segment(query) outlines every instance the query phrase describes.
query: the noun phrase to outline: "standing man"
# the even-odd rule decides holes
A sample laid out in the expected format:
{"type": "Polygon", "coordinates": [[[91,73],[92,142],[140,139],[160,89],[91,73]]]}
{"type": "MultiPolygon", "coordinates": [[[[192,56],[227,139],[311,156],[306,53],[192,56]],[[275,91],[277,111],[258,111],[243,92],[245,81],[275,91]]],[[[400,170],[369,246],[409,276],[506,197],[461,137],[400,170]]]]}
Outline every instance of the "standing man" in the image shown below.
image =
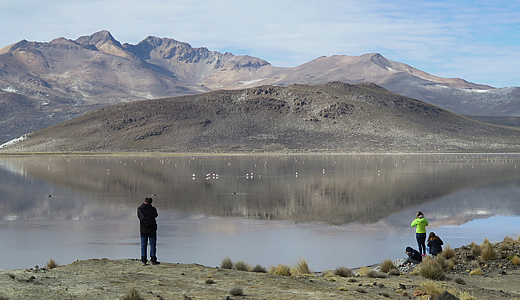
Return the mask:
{"type": "Polygon", "coordinates": [[[148,239],[150,242],[150,253],[151,261],[152,265],[156,265],[160,263],[157,261],[156,252],[157,226],[156,219],[158,215],[156,208],[151,205],[152,201],[152,198],[146,197],[143,204],[137,208],[137,214],[138,218],[140,221],[141,253],[141,260],[143,265],[147,265],[147,249],[148,239]]]}

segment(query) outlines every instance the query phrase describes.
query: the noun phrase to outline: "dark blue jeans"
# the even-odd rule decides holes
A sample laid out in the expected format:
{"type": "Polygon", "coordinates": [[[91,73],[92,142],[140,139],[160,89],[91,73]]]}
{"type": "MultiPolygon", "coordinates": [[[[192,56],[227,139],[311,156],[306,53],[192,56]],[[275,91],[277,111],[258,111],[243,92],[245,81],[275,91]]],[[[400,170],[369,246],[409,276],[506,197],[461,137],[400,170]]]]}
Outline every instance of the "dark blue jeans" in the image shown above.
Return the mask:
{"type": "Polygon", "coordinates": [[[418,248],[419,253],[424,254],[426,254],[426,247],[425,243],[426,239],[426,233],[416,233],[416,238],[418,246],[419,250],[418,248]]]}
{"type": "Polygon", "coordinates": [[[157,238],[156,236],[156,232],[152,232],[154,233],[141,233],[141,260],[144,262],[148,261],[147,260],[147,254],[148,240],[150,244],[150,257],[152,262],[157,261],[156,252],[156,242],[157,238]]]}

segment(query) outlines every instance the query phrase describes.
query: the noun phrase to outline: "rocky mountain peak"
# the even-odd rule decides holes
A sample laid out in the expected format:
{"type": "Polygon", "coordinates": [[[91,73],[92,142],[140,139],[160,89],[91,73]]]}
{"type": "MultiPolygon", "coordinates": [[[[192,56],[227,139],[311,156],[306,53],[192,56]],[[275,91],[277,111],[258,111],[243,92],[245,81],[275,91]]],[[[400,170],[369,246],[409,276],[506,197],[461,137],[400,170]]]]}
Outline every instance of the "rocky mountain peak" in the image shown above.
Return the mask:
{"type": "Polygon", "coordinates": [[[97,32],[89,36],[83,36],[75,40],[77,41],[74,41],[84,46],[93,45],[98,45],[103,44],[109,42],[113,43],[119,46],[121,46],[119,42],[112,36],[110,32],[106,30],[102,30],[102,31],[97,32]]]}

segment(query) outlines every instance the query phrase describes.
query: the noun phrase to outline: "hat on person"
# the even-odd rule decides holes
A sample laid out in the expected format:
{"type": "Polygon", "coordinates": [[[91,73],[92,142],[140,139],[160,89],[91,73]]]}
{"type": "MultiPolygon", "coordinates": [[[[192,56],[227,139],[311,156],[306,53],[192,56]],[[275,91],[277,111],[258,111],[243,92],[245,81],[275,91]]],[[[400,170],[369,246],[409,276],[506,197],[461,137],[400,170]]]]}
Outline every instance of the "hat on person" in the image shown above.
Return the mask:
{"type": "Polygon", "coordinates": [[[413,248],[408,246],[407,248],[406,246],[406,252],[412,253],[413,252],[413,248]]]}

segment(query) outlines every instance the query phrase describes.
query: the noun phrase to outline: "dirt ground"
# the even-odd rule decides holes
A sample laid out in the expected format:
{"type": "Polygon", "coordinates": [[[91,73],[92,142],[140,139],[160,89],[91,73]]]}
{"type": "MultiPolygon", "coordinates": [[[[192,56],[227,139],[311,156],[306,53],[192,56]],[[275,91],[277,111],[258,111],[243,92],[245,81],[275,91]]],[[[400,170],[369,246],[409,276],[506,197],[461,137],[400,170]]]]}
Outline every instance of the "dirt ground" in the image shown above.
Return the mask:
{"type": "MultiPolygon", "coordinates": [[[[520,254],[520,244],[516,241],[506,248],[500,243],[494,245],[498,258],[484,261],[481,257],[472,256],[469,245],[455,249],[451,267],[446,270],[444,279],[432,281],[416,273],[420,265],[400,268],[392,275],[380,272],[373,274],[363,274],[362,269],[352,270],[353,275],[346,277],[337,276],[331,271],[295,276],[284,276],[265,273],[208,267],[196,264],[180,264],[163,262],[159,265],[141,265],[140,261],[133,259],[114,260],[102,259],[95,259],[80,261],[50,269],[30,268],[32,269],[0,270],[0,299],[124,299],[133,287],[143,299],[342,299],[441,299],[438,295],[446,291],[461,299],[520,299],[520,265],[514,265],[510,259],[512,255],[520,254]],[[481,269],[482,275],[470,275],[470,271],[481,269]]],[[[366,269],[379,271],[380,264],[366,269]]],[[[136,297],[127,299],[141,299],[136,297]]]]}

